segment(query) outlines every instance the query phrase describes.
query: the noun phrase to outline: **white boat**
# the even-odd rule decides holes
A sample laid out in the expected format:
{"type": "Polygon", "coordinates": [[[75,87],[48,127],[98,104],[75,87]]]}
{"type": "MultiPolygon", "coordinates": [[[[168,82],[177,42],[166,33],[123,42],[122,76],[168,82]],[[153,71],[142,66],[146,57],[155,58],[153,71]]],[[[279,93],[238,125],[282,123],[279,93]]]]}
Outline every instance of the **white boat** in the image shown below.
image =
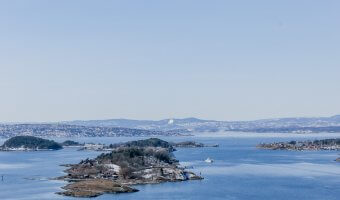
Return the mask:
{"type": "Polygon", "coordinates": [[[208,157],[205,161],[205,162],[209,163],[213,163],[214,161],[208,157]]]}

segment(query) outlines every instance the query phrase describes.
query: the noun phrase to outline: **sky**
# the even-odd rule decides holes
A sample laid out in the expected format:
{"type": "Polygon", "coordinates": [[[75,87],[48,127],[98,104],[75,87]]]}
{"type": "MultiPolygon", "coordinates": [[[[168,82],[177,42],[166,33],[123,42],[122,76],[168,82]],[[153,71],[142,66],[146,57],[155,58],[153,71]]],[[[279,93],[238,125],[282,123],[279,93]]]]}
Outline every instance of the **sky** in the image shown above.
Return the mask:
{"type": "Polygon", "coordinates": [[[340,0],[286,0],[282,1],[264,0],[213,0],[207,1],[195,0],[149,1],[131,0],[100,0],[96,1],[82,0],[0,0],[0,122],[39,122],[73,120],[124,118],[137,119],[153,119],[194,117],[219,120],[247,120],[268,118],[306,116],[330,116],[340,113],[340,0]]]}

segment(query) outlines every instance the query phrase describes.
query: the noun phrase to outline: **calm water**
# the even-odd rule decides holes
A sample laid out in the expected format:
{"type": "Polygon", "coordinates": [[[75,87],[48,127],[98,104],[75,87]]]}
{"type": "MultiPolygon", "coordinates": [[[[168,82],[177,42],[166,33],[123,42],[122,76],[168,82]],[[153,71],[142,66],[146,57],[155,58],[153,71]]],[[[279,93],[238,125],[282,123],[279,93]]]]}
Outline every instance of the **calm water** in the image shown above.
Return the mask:
{"type": "MultiPolygon", "coordinates": [[[[175,154],[182,164],[193,167],[193,171],[200,173],[206,178],[201,181],[192,181],[177,183],[168,183],[152,185],[135,186],[141,191],[130,194],[109,194],[94,198],[99,200],[114,199],[124,200],[129,199],[193,199],[197,200],[204,199],[243,199],[247,200],[258,199],[312,199],[335,200],[340,198],[340,163],[335,163],[334,158],[340,157],[339,152],[333,151],[311,152],[273,151],[256,149],[255,145],[261,142],[286,141],[293,139],[305,140],[325,137],[330,138],[340,137],[338,134],[329,136],[315,135],[310,136],[292,135],[285,136],[281,135],[266,135],[256,134],[256,137],[250,137],[245,134],[230,134],[226,136],[210,137],[203,136],[186,138],[182,137],[161,138],[170,141],[176,141],[193,140],[209,144],[219,143],[219,148],[178,149],[175,154]],[[210,165],[202,161],[209,156],[216,161],[210,165]]],[[[77,199],[54,195],[66,182],[49,180],[49,178],[62,175],[65,168],[58,165],[68,163],[78,163],[81,159],[95,157],[100,152],[92,152],[78,151],[72,148],[68,148],[58,151],[32,152],[0,152],[0,175],[4,175],[4,180],[0,182],[0,200],[41,199],[77,199]]],[[[137,138],[75,138],[76,141],[92,141],[106,143],[114,143],[122,141],[133,140],[137,138]]],[[[62,142],[64,139],[55,139],[62,142]]]]}

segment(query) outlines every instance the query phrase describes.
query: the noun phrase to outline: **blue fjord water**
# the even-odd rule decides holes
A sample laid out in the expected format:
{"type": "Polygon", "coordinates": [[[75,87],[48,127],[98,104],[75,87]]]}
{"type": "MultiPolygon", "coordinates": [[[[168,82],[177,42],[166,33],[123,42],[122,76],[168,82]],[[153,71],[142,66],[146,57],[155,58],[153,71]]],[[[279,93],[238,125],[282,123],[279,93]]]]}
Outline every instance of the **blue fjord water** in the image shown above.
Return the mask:
{"type": "MultiPolygon", "coordinates": [[[[310,199],[336,200],[340,198],[340,163],[333,162],[335,158],[340,157],[339,152],[335,151],[306,151],[302,152],[288,151],[276,151],[255,149],[255,145],[261,142],[286,141],[293,139],[302,140],[320,138],[330,138],[340,137],[338,134],[327,136],[321,134],[317,135],[266,135],[255,134],[251,135],[227,134],[216,137],[205,136],[189,137],[171,137],[161,138],[170,141],[178,141],[193,140],[209,144],[219,144],[219,148],[205,148],[179,149],[174,153],[183,166],[193,167],[192,171],[202,174],[205,179],[200,181],[192,181],[173,183],[166,183],[154,185],[144,185],[136,186],[140,191],[136,193],[126,194],[107,194],[94,198],[99,200],[116,199],[120,200],[139,199],[193,199],[197,200],[206,199],[254,200],[261,199],[310,199]],[[208,157],[214,159],[214,163],[210,164],[203,161],[208,157]]],[[[61,199],[77,199],[56,195],[55,192],[60,191],[65,182],[49,180],[50,178],[62,175],[65,168],[59,164],[78,163],[81,159],[96,157],[100,152],[79,151],[73,148],[67,148],[58,151],[24,152],[0,152],[0,175],[4,175],[4,180],[0,182],[0,200],[61,199]]],[[[111,143],[139,139],[141,138],[72,138],[81,142],[92,142],[111,143]]],[[[64,141],[58,137],[57,141],[64,141]]],[[[0,140],[1,144],[5,140],[0,140]]]]}

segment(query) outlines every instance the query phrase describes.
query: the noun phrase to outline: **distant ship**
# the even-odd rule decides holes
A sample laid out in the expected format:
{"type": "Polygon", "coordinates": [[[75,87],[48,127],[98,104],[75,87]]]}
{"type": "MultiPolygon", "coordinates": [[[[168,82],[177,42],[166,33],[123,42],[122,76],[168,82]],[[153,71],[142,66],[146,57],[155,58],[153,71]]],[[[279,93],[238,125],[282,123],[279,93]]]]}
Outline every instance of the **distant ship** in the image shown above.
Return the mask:
{"type": "Polygon", "coordinates": [[[205,161],[205,162],[209,163],[213,163],[214,161],[208,157],[205,161]]]}

